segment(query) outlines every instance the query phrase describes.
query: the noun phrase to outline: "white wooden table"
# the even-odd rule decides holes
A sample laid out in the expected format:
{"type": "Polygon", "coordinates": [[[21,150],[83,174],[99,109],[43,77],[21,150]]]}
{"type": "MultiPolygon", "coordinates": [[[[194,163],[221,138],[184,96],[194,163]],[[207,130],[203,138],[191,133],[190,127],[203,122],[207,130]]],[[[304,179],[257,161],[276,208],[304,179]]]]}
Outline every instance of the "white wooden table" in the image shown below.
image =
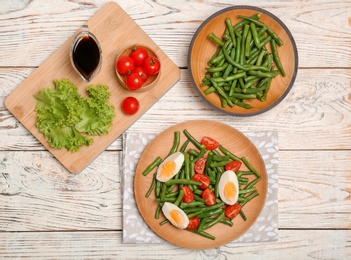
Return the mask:
{"type": "Polygon", "coordinates": [[[187,1],[183,0],[139,1],[116,1],[143,29],[179,67],[182,73],[180,81],[143,115],[128,131],[147,131],[158,133],[177,123],[193,119],[215,119],[226,123],[241,131],[270,130],[277,131],[279,138],[279,240],[275,242],[238,244],[205,250],[189,250],[166,243],[159,245],[127,245],[122,243],[122,202],[119,164],[123,152],[121,136],[79,175],[70,174],[16,119],[4,106],[4,99],[19,85],[87,20],[109,1],[97,0],[86,1],[0,0],[0,9],[0,221],[0,258],[96,259],[181,259],[258,259],[351,259],[351,111],[350,74],[351,54],[351,2],[338,0],[330,1],[250,1],[250,5],[261,7],[279,17],[290,30],[295,39],[299,55],[299,70],[294,86],[286,98],[275,108],[259,116],[241,118],[230,116],[209,107],[198,95],[190,83],[187,70],[187,52],[192,36],[201,23],[213,13],[231,5],[248,4],[246,1],[187,1]]]}

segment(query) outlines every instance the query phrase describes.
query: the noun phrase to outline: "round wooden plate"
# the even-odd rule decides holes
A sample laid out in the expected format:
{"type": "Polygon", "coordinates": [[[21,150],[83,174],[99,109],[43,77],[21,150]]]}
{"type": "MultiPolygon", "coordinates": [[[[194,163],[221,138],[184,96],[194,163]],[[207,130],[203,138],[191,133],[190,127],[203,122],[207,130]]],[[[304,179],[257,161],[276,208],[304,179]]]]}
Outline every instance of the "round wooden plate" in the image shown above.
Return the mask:
{"type": "MultiPolygon", "coordinates": [[[[171,127],[167,129],[157,136],[146,148],[141,156],[138,164],[136,170],[134,182],[134,192],[137,205],[142,216],[148,225],[162,238],[176,245],[188,248],[199,249],[213,248],[230,242],[238,238],[246,232],[255,222],[264,206],[267,193],[267,174],[264,162],[259,152],[252,142],[242,133],[226,124],[210,120],[194,120],[184,122],[171,127]],[[222,224],[218,224],[207,230],[211,234],[215,236],[216,240],[211,240],[185,230],[178,229],[171,224],[167,224],[160,226],[159,223],[165,219],[161,212],[159,219],[155,219],[155,213],[158,203],[154,202],[155,196],[154,191],[147,199],[145,196],[151,184],[153,176],[153,172],[145,176],[142,173],[149,164],[158,156],[165,158],[168,154],[173,144],[175,130],[181,132],[181,144],[185,143],[186,137],[183,133],[183,129],[187,129],[198,141],[204,136],[209,136],[215,139],[221,144],[239,157],[245,156],[251,163],[262,175],[262,179],[256,186],[260,195],[256,197],[242,208],[248,218],[245,222],[240,215],[233,220],[234,225],[232,227],[222,224]]],[[[188,149],[194,146],[189,142],[188,149]]]]}
{"type": "MultiPolygon", "coordinates": [[[[288,28],[274,15],[260,8],[248,6],[233,6],[217,12],[204,21],[193,36],[188,53],[188,71],[192,84],[202,98],[215,108],[235,116],[250,116],[262,113],[274,107],[284,99],[293,85],[296,77],[298,66],[298,55],[295,42],[288,28]],[[217,49],[217,45],[208,37],[210,33],[213,33],[221,39],[226,28],[225,19],[229,17],[234,25],[243,19],[237,18],[238,15],[251,16],[257,14],[258,12],[261,16],[260,20],[268,26],[283,40],[284,45],[278,48],[279,55],[286,74],[285,78],[279,75],[273,79],[266,101],[262,102],[256,99],[247,102],[255,108],[247,109],[236,106],[232,107],[228,106],[222,109],[220,98],[214,93],[207,95],[203,93],[202,81],[205,75],[208,62],[217,49]]],[[[265,46],[271,52],[269,43],[265,46]]]]}

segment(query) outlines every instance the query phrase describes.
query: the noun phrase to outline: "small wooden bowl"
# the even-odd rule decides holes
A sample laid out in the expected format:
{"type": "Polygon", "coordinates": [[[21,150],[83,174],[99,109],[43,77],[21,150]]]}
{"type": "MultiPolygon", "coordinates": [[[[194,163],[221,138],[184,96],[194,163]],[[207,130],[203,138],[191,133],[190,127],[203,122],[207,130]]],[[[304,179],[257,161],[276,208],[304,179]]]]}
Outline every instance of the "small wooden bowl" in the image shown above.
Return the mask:
{"type": "MultiPolygon", "coordinates": [[[[223,9],[217,12],[212,15],[202,23],[194,35],[190,44],[188,55],[188,68],[190,79],[194,88],[195,88],[201,97],[213,107],[226,113],[236,116],[251,116],[263,113],[274,107],[284,99],[293,85],[297,74],[298,66],[298,56],[296,44],[290,32],[280,19],[263,9],[251,6],[235,6],[223,9]],[[225,19],[229,17],[234,25],[243,19],[238,19],[238,15],[247,16],[251,16],[259,13],[261,16],[260,20],[272,29],[283,41],[284,45],[278,48],[279,55],[286,74],[285,78],[279,75],[273,79],[266,101],[263,102],[257,99],[246,101],[254,108],[248,109],[237,106],[231,107],[227,105],[225,108],[222,107],[220,97],[215,93],[205,95],[203,91],[207,87],[202,87],[202,81],[208,67],[208,62],[216,50],[218,45],[214,44],[209,38],[209,34],[213,33],[221,39],[225,31],[226,27],[225,19]]],[[[270,48],[269,43],[266,48],[270,48]]]]}
{"type": "MultiPolygon", "coordinates": [[[[131,54],[133,46],[134,47],[142,47],[146,49],[149,57],[156,57],[158,60],[159,58],[155,53],[153,50],[146,46],[138,44],[134,44],[120,53],[117,57],[115,64],[115,69],[118,80],[123,87],[128,90],[134,92],[143,92],[148,91],[151,89],[156,85],[158,80],[160,76],[161,70],[160,71],[157,75],[149,76],[147,80],[140,89],[134,90],[132,90],[126,86],[126,78],[125,74],[124,76],[118,73],[116,66],[116,64],[120,57],[124,56],[128,56],[131,54]]],[[[161,66],[162,68],[162,63],[161,66]]]]}

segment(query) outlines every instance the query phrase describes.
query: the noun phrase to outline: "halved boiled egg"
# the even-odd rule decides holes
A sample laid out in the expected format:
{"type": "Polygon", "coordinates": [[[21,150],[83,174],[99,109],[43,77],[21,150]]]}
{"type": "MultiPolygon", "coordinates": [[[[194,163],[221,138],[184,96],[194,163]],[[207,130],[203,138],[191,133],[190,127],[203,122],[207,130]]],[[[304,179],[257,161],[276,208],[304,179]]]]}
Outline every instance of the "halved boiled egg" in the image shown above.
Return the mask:
{"type": "Polygon", "coordinates": [[[169,202],[165,202],[162,208],[162,211],[164,215],[172,224],[178,228],[183,229],[184,229],[188,226],[189,222],[189,218],[188,217],[184,211],[174,204],[169,202]]]}
{"type": "Polygon", "coordinates": [[[175,176],[178,173],[182,166],[184,161],[184,157],[183,153],[179,152],[177,152],[168,156],[160,165],[157,170],[156,179],[161,182],[165,182],[169,180],[175,176]]]}
{"type": "Polygon", "coordinates": [[[219,181],[218,186],[219,195],[221,199],[224,203],[229,205],[233,205],[237,202],[239,193],[239,188],[237,176],[236,176],[235,172],[231,170],[226,170],[222,175],[219,181]]]}

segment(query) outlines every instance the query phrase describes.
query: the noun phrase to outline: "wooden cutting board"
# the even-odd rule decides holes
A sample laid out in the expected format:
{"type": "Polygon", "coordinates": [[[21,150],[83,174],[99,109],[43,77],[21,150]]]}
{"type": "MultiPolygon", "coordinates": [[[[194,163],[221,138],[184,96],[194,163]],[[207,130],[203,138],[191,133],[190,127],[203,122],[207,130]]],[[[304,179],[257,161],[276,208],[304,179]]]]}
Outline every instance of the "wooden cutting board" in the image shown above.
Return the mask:
{"type": "Polygon", "coordinates": [[[111,2],[103,7],[90,19],[86,23],[91,31],[97,38],[101,45],[103,58],[101,70],[90,83],[85,83],[75,71],[70,62],[69,53],[74,36],[79,32],[80,28],[55,52],[5,99],[5,106],[71,173],[79,173],[103,151],[144,113],[180,79],[180,70],[172,61],[119,5],[111,2]],[[110,103],[115,107],[116,116],[109,134],[94,137],[94,144],[88,147],[82,147],[78,152],[72,153],[65,149],[54,149],[50,147],[43,134],[39,132],[36,126],[37,119],[35,110],[36,100],[33,96],[46,87],[54,88],[53,79],[68,79],[78,87],[81,94],[86,97],[86,88],[91,85],[107,84],[111,93],[110,103]],[[161,62],[160,77],[155,87],[148,91],[139,93],[131,92],[125,89],[119,84],[115,72],[115,62],[118,54],[125,49],[135,44],[142,44],[151,48],[159,58],[161,62]],[[140,101],[140,107],[139,112],[132,116],[124,114],[121,109],[121,103],[126,96],[134,96],[140,101]]]}

